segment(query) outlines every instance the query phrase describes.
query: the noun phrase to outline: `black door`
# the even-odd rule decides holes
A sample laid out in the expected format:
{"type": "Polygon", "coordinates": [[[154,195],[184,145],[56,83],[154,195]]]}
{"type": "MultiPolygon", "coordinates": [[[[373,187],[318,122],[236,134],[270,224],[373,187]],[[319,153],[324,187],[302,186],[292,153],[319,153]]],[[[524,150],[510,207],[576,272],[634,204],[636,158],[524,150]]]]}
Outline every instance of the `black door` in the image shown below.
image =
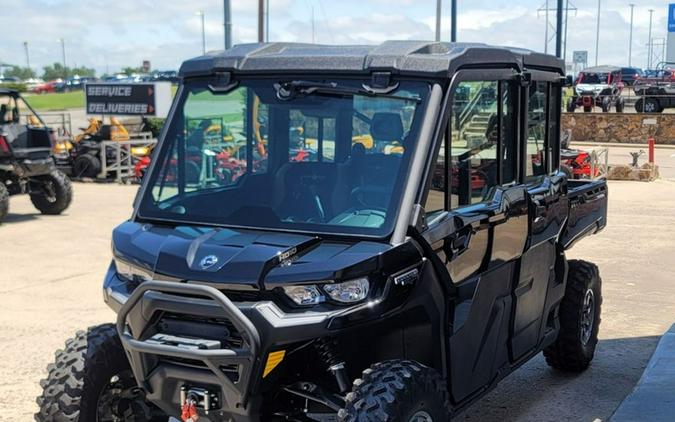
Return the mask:
{"type": "Polygon", "coordinates": [[[527,190],[530,223],[526,250],[520,261],[513,297],[514,311],[511,346],[511,360],[516,361],[540,349],[547,339],[555,336],[555,306],[561,299],[564,292],[563,277],[556,276],[561,261],[558,256],[563,253],[557,249],[557,239],[565,222],[567,213],[566,180],[558,171],[559,127],[559,102],[560,88],[557,75],[537,71],[530,86],[524,89],[522,107],[527,110],[528,118],[524,128],[522,171],[527,190]]]}
{"type": "Polygon", "coordinates": [[[490,71],[460,74],[451,88],[451,105],[449,127],[439,153],[436,168],[426,203],[429,227],[424,236],[445,266],[456,297],[455,306],[450,317],[449,356],[451,392],[455,401],[461,401],[491,381],[500,369],[509,365],[509,331],[513,309],[512,289],[517,272],[517,261],[524,249],[528,236],[528,195],[525,187],[517,182],[519,156],[517,119],[520,91],[511,71],[500,72],[490,71]]]}

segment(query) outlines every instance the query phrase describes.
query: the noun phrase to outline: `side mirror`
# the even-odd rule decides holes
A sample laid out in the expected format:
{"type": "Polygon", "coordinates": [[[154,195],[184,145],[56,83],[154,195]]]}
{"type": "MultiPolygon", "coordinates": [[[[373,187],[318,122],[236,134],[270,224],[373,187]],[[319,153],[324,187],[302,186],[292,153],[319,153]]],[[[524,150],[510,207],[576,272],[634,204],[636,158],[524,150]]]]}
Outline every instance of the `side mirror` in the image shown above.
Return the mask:
{"type": "Polygon", "coordinates": [[[572,75],[566,75],[564,82],[564,87],[572,87],[574,84],[574,79],[572,75]]]}

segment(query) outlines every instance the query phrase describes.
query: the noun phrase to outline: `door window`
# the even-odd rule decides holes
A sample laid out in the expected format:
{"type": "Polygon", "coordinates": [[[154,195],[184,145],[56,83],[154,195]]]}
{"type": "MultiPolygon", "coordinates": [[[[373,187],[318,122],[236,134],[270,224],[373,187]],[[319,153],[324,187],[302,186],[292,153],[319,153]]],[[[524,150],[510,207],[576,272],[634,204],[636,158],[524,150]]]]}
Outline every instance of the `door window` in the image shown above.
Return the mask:
{"type": "Polygon", "coordinates": [[[517,160],[516,112],[517,88],[506,81],[465,81],[458,84],[454,89],[449,128],[443,140],[433,171],[430,189],[425,206],[427,213],[445,209],[446,191],[449,196],[450,208],[479,203],[490,199],[497,186],[514,182],[517,176],[516,166],[517,160]]]}
{"type": "Polygon", "coordinates": [[[530,183],[539,181],[541,177],[547,174],[548,159],[547,156],[547,110],[549,94],[548,91],[549,83],[542,81],[537,81],[532,83],[529,89],[527,138],[525,146],[525,181],[530,183]]]}

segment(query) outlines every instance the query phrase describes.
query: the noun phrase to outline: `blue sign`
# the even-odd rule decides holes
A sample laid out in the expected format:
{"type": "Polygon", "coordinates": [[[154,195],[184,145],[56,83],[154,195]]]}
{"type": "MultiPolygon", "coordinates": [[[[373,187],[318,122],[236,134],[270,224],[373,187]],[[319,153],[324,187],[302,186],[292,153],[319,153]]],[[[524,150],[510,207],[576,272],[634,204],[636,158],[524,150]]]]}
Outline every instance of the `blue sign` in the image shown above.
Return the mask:
{"type": "Polygon", "coordinates": [[[675,32],[675,4],[670,4],[669,6],[668,21],[668,32],[675,32]]]}

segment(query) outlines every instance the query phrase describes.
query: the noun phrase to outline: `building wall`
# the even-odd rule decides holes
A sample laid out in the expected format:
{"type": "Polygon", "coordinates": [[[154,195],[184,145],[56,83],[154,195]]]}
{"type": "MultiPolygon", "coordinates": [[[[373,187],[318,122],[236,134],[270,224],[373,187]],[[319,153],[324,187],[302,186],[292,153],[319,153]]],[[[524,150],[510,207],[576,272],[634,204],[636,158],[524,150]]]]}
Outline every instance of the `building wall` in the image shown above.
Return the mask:
{"type": "Polygon", "coordinates": [[[654,114],[612,113],[562,113],[562,130],[572,129],[572,141],[585,141],[623,143],[646,143],[649,136],[654,136],[656,144],[675,144],[675,114],[654,114]],[[656,125],[648,124],[656,120],[656,125]]]}

